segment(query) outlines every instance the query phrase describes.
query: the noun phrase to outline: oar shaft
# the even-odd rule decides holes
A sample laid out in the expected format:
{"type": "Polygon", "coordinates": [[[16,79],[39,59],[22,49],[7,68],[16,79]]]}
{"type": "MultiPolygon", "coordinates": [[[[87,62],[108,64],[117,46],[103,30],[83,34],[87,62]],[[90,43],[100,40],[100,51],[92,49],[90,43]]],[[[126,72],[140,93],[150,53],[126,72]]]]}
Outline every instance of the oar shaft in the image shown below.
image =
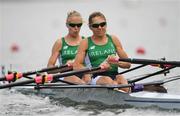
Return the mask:
{"type": "Polygon", "coordinates": [[[129,80],[128,82],[130,83],[134,83],[147,78],[153,76],[164,73],[165,72],[176,67],[177,66],[172,66],[170,67],[169,67],[165,69],[155,72],[146,76],[138,78],[133,80],[129,80]]]}
{"type": "Polygon", "coordinates": [[[180,79],[180,75],[178,76],[175,77],[177,78],[170,78],[166,80],[163,81],[163,83],[171,82],[172,81],[179,80],[180,79]]]}
{"type": "Polygon", "coordinates": [[[82,74],[95,71],[98,70],[102,69],[100,68],[102,67],[98,67],[94,68],[87,68],[76,71],[78,70],[75,70],[71,71],[58,74],[53,75],[53,79],[61,78],[64,77],[77,74],[82,74]]]}
{"type": "Polygon", "coordinates": [[[147,64],[142,64],[142,65],[129,69],[119,73],[117,74],[123,74],[137,69],[147,66],[147,64]]]}
{"type": "Polygon", "coordinates": [[[28,84],[36,82],[33,80],[35,79],[31,79],[29,80],[28,80],[20,82],[16,82],[2,85],[0,85],[0,89],[13,87],[16,86],[28,84]]]}
{"type": "Polygon", "coordinates": [[[113,85],[63,85],[55,83],[52,83],[43,85],[39,85],[36,89],[50,89],[48,88],[53,89],[63,89],[78,88],[105,88],[109,89],[120,88],[125,88],[130,87],[134,88],[134,86],[137,90],[137,86],[142,87],[142,91],[144,86],[155,85],[161,85],[165,83],[180,79],[179,77],[177,78],[170,79],[166,81],[162,80],[151,82],[142,83],[134,84],[129,84],[113,85]]]}
{"type": "Polygon", "coordinates": [[[110,89],[117,88],[124,88],[133,86],[130,84],[124,84],[126,85],[74,85],[60,86],[55,86],[57,85],[53,86],[49,86],[43,85],[38,86],[37,90],[38,89],[44,89],[49,88],[58,89],[62,89],[77,88],[106,88],[110,89]]]}
{"type": "Polygon", "coordinates": [[[148,64],[146,65],[150,64],[154,64],[169,65],[175,65],[176,67],[180,67],[180,61],[168,61],[158,60],[144,59],[138,59],[134,58],[130,59],[132,58],[122,59],[120,57],[119,61],[130,62],[130,63],[139,64],[148,64]]]}
{"type": "Polygon", "coordinates": [[[57,66],[45,68],[41,69],[42,70],[31,71],[23,73],[23,76],[33,75],[33,74],[45,72],[50,71],[57,69],[59,69],[67,67],[67,65],[60,65],[62,66],[57,66]]]}

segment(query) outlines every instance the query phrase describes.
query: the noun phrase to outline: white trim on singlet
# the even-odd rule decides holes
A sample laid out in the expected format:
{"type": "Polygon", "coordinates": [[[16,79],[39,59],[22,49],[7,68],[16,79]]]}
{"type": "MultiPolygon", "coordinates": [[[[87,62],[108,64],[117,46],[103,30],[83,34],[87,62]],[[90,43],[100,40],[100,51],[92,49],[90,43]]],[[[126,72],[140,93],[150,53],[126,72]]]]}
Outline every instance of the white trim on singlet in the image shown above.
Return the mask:
{"type": "MultiPolygon", "coordinates": [[[[61,55],[59,55],[58,60],[60,67],[62,64],[62,59],[61,55]]],[[[57,78],[60,80],[64,80],[64,77],[60,77],[62,78],[57,78]]]]}
{"type": "Polygon", "coordinates": [[[62,59],[61,55],[59,55],[58,60],[60,67],[62,64],[62,59]]]}
{"type": "Polygon", "coordinates": [[[90,55],[86,54],[85,59],[85,65],[86,67],[91,68],[92,67],[89,56],[90,55]]]}

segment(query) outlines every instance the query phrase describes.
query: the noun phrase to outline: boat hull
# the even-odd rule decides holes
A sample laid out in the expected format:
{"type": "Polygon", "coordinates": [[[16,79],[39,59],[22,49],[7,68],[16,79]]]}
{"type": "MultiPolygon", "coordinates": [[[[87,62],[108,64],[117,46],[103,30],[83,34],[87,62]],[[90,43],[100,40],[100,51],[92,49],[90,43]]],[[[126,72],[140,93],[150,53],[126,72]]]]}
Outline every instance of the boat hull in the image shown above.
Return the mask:
{"type": "Polygon", "coordinates": [[[18,91],[20,91],[25,94],[34,94],[44,96],[48,96],[56,100],[64,98],[68,98],[72,100],[77,102],[81,102],[86,103],[90,101],[95,101],[100,102],[107,105],[121,105],[129,107],[149,107],[156,106],[163,109],[180,109],[180,95],[172,95],[165,93],[147,92],[145,91],[128,94],[129,93],[124,93],[120,91],[111,89],[101,88],[78,88],[58,89],[48,89],[34,90],[34,89],[30,87],[28,88],[19,88],[18,91]]]}

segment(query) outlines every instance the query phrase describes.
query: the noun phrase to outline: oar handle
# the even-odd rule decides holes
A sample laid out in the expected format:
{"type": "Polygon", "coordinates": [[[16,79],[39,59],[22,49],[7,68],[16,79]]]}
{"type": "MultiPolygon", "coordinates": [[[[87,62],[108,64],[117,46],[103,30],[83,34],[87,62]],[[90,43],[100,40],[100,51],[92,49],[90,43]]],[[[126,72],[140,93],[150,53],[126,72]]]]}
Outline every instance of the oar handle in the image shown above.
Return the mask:
{"type": "Polygon", "coordinates": [[[36,81],[34,79],[30,79],[30,80],[23,81],[21,82],[17,82],[6,84],[0,85],[0,89],[9,88],[11,87],[23,85],[33,83],[36,81]]]}
{"type": "Polygon", "coordinates": [[[39,73],[50,71],[57,69],[61,69],[62,68],[68,67],[68,65],[60,65],[62,66],[57,66],[44,68],[40,70],[33,71],[25,72],[24,71],[23,76],[26,76],[34,74],[39,73]]]}

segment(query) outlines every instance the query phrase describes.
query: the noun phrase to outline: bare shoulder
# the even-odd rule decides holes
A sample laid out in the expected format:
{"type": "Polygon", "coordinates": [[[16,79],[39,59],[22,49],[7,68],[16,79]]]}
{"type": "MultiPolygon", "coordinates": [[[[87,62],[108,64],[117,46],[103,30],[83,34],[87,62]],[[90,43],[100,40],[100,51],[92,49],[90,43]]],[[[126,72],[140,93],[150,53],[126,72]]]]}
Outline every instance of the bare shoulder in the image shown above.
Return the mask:
{"type": "Polygon", "coordinates": [[[60,45],[62,44],[62,38],[59,37],[55,42],[55,44],[60,45]]]}
{"type": "Polygon", "coordinates": [[[110,35],[113,41],[115,42],[120,41],[119,37],[118,37],[115,35],[110,35]]]}
{"type": "Polygon", "coordinates": [[[122,47],[120,40],[117,36],[113,35],[110,35],[115,46],[118,47],[122,47]]]}
{"type": "Polygon", "coordinates": [[[57,51],[61,50],[62,44],[62,39],[60,38],[58,38],[55,42],[53,46],[53,50],[57,51]]]}
{"type": "Polygon", "coordinates": [[[81,40],[80,45],[83,46],[81,45],[86,46],[88,45],[88,38],[83,38],[85,39],[81,40]]]}

